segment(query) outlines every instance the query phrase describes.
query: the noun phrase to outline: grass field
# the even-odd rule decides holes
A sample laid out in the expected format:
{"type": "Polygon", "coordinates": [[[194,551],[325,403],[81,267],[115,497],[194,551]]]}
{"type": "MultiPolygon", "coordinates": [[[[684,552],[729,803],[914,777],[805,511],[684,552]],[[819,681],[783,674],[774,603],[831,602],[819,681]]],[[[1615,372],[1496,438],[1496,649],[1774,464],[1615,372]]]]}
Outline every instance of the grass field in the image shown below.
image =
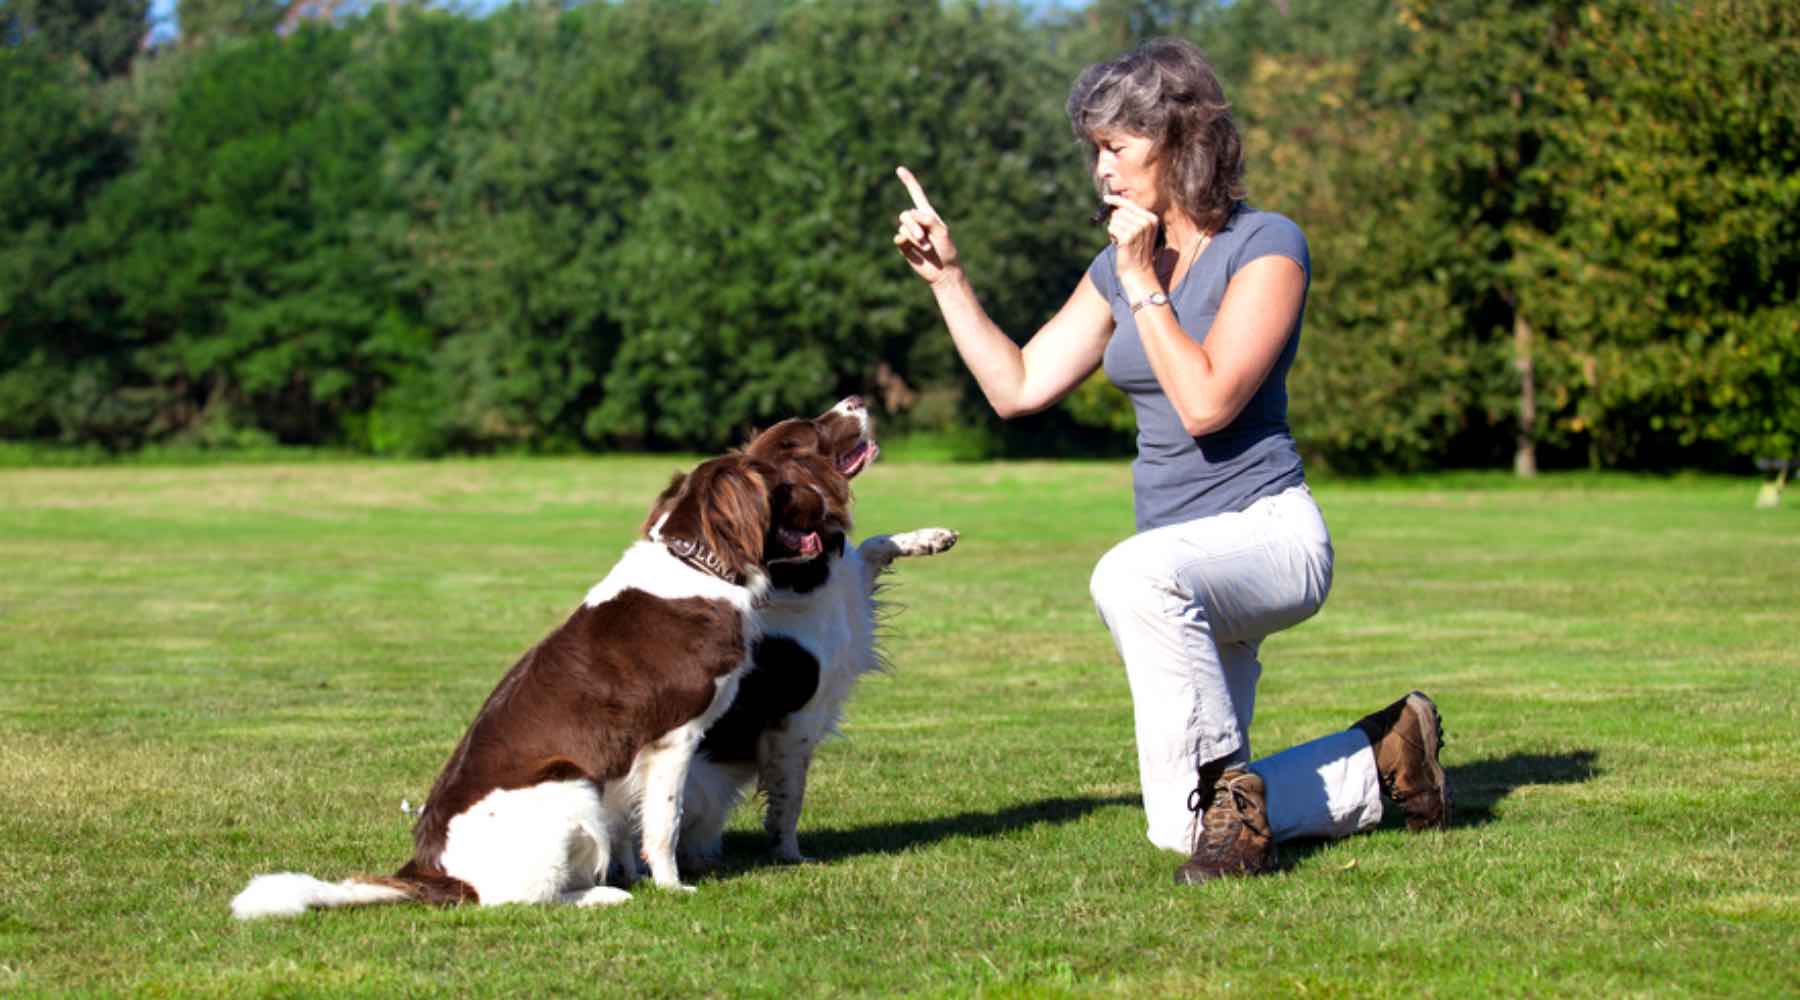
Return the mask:
{"type": "Polygon", "coordinates": [[[644,889],[619,909],[381,907],[238,925],[225,906],[253,872],[289,869],[330,877],[392,870],[411,847],[402,799],[418,802],[479,702],[518,653],[561,619],[620,552],[673,459],[0,469],[0,994],[798,996],[889,995],[1800,995],[1800,505],[1754,511],[1749,481],[1552,477],[1527,487],[1496,476],[1316,484],[1338,548],[1336,591],[1320,617],[1268,641],[1255,737],[1262,753],[1341,727],[1417,685],[1437,697],[1451,735],[1445,755],[1461,808],[1448,833],[1410,835],[1390,817],[1380,830],[1335,843],[1287,845],[1280,875],[1190,889],[1169,884],[1178,860],[1143,840],[1125,680],[1085,593],[1092,563],[1131,526],[1124,464],[879,464],[857,482],[863,534],[942,524],[963,533],[952,553],[905,564],[893,578],[892,672],[865,680],[844,727],[816,764],[801,832],[811,866],[764,865],[753,811],[738,814],[724,870],[686,897],[644,889]]]}

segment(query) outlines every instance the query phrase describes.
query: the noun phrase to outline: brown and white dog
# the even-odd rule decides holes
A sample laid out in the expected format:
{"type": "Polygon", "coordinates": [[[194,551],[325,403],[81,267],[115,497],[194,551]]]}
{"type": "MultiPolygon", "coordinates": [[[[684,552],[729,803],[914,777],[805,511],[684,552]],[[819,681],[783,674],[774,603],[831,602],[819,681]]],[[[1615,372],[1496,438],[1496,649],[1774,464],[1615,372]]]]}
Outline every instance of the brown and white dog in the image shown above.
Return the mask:
{"type": "Polygon", "coordinates": [[[755,786],[767,797],[764,823],[775,859],[789,863],[803,861],[796,833],[809,769],[818,744],[834,731],[857,680],[883,665],[876,644],[878,578],[897,557],[942,553],[958,540],[955,532],[939,528],[869,538],[853,548],[847,541],[852,527],[849,481],[878,456],[871,419],[860,397],[850,397],[814,419],[788,419],[755,436],[741,453],[774,466],[784,475],[826,485],[822,553],[771,567],[771,588],[763,614],[764,634],[754,649],[754,665],[742,678],[731,706],[708,730],[687,776],[679,857],[690,871],[711,867],[721,854],[723,827],[748,791],[755,786]]]}
{"type": "Polygon", "coordinates": [[[491,693],[437,779],[414,830],[415,855],[393,875],[329,883],[293,872],[256,877],[231,903],[238,919],[303,913],[306,909],[405,900],[439,903],[565,902],[586,905],[622,903],[630,893],[604,884],[610,862],[632,847],[635,822],[656,884],[680,889],[675,852],[688,769],[705,731],[731,704],[762,630],[760,613],[772,569],[790,561],[810,561],[821,552],[827,492],[806,482],[802,469],[781,469],[743,454],[704,462],[685,478],[674,495],[663,497],[648,539],[633,544],[566,622],[522,656],[491,693]]]}

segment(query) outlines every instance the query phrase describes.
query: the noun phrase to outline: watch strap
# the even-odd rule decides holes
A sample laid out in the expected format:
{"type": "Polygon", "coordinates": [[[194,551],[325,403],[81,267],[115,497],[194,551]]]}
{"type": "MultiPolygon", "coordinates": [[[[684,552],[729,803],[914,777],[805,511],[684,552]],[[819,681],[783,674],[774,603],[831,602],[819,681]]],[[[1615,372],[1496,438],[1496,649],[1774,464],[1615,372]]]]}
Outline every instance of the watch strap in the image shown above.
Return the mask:
{"type": "Polygon", "coordinates": [[[1169,298],[1165,292],[1158,290],[1130,303],[1130,311],[1135,314],[1144,307],[1150,305],[1165,305],[1169,304],[1169,298]]]}

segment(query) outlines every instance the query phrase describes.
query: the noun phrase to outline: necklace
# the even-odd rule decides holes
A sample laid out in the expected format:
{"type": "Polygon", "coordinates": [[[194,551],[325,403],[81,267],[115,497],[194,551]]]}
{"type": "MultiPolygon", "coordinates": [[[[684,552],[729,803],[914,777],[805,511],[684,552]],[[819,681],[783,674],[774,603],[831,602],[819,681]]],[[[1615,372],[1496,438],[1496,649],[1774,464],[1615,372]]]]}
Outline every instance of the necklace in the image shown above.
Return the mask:
{"type": "Polygon", "coordinates": [[[1189,245],[1190,249],[1185,255],[1178,249],[1176,260],[1171,264],[1165,287],[1172,289],[1179,286],[1196,259],[1210,245],[1211,233],[1199,232],[1189,245]],[[1186,263],[1184,268],[1183,264],[1184,258],[1186,263]]]}

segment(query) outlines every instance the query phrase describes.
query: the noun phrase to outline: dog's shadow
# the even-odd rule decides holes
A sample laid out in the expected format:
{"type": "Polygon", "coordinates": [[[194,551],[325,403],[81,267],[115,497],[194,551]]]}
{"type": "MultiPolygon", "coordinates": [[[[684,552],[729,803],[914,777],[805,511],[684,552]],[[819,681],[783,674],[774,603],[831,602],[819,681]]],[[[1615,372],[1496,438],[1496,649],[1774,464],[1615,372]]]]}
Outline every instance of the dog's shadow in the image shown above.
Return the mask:
{"type": "MultiPolygon", "coordinates": [[[[954,838],[981,838],[997,836],[1033,826],[1074,822],[1101,808],[1113,806],[1136,806],[1141,801],[1135,796],[1057,797],[1018,804],[994,811],[972,811],[939,818],[895,822],[845,829],[833,828],[801,829],[801,847],[814,861],[829,862],[866,854],[892,854],[954,838]]],[[[711,877],[727,877],[770,865],[765,837],[751,832],[727,832],[724,838],[724,857],[711,877]]]]}

